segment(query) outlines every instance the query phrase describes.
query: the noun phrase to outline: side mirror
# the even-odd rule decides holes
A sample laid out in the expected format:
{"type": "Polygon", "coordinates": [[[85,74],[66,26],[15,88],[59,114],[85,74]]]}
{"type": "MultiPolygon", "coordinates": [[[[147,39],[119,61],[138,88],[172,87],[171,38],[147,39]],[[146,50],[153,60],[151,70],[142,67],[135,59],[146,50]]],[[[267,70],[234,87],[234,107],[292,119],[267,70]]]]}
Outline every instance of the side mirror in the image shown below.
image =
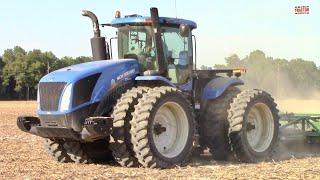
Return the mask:
{"type": "Polygon", "coordinates": [[[181,24],[179,28],[180,34],[182,37],[189,37],[190,33],[191,29],[190,31],[190,26],[183,24],[181,24]]]}

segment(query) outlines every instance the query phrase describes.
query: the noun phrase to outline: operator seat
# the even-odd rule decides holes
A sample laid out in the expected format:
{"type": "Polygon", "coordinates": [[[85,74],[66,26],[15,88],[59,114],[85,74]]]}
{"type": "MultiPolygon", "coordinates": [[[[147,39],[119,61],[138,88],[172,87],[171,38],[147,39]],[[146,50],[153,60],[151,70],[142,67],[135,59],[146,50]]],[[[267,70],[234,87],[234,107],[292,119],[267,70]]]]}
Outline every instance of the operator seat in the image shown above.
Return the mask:
{"type": "Polygon", "coordinates": [[[181,51],[179,54],[179,58],[178,58],[174,60],[175,62],[171,64],[168,65],[168,73],[170,78],[173,83],[178,83],[178,84],[186,82],[189,76],[189,73],[188,69],[189,65],[188,58],[188,51],[181,51]]]}

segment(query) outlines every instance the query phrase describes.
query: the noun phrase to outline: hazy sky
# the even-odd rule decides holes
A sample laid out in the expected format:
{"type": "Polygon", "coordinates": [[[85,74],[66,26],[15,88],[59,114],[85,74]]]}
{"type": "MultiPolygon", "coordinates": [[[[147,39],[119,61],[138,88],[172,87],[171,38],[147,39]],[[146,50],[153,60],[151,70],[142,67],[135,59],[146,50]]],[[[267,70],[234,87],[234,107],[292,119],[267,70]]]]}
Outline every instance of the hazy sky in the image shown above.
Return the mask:
{"type": "MultiPolygon", "coordinates": [[[[198,64],[212,65],[218,63],[224,63],[224,57],[234,53],[242,57],[257,49],[264,51],[268,56],[291,59],[300,57],[305,59],[314,61],[320,66],[320,0],[270,0],[266,1],[250,0],[203,0],[189,1],[177,0],[177,9],[173,0],[89,0],[69,0],[65,1],[37,0],[20,1],[16,0],[1,0],[0,9],[0,54],[6,49],[11,48],[15,45],[19,45],[28,50],[35,48],[51,51],[59,57],[70,56],[91,55],[89,39],[92,35],[91,23],[88,19],[81,16],[80,9],[87,9],[96,13],[101,23],[110,22],[114,15],[115,10],[119,9],[123,14],[134,14],[149,15],[149,8],[153,6],[158,7],[161,16],[179,17],[196,21],[199,28],[193,33],[197,36],[198,54],[198,64]],[[300,5],[309,5],[311,14],[305,15],[294,15],[294,7],[300,5]]],[[[109,29],[103,32],[109,37],[115,35],[114,31],[109,29]]]]}

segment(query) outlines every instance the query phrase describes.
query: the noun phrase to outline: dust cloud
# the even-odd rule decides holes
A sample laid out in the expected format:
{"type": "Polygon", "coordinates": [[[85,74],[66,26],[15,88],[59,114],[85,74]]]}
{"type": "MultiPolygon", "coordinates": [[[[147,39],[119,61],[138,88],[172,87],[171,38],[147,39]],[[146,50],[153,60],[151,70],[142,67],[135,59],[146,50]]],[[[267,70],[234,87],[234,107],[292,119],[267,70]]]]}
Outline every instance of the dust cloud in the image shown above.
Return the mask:
{"type": "Polygon", "coordinates": [[[299,113],[316,114],[320,114],[320,89],[313,85],[309,85],[309,87],[303,87],[303,85],[298,84],[294,83],[290,80],[289,75],[284,73],[280,73],[273,79],[267,77],[273,74],[267,74],[263,77],[256,78],[249,78],[244,75],[243,79],[245,83],[245,88],[256,88],[264,90],[271,94],[274,98],[276,102],[281,113],[299,113]]]}
{"type": "Polygon", "coordinates": [[[279,110],[283,113],[294,113],[313,114],[320,114],[320,99],[277,99],[276,102],[278,105],[279,110]]]}

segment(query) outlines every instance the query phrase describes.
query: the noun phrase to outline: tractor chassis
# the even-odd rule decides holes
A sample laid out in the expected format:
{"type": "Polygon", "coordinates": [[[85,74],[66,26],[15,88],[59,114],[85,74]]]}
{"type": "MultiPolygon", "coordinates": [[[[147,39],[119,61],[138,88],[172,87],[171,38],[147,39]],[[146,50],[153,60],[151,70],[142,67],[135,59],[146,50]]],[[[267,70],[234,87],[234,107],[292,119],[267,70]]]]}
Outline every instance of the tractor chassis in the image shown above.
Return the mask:
{"type": "Polygon", "coordinates": [[[63,127],[59,127],[41,126],[39,117],[26,116],[22,116],[17,118],[17,125],[19,129],[25,132],[45,138],[56,139],[66,139],[85,142],[86,141],[91,141],[109,136],[111,132],[113,118],[109,117],[89,117],[84,121],[82,130],[79,132],[75,131],[71,128],[63,127]]]}

